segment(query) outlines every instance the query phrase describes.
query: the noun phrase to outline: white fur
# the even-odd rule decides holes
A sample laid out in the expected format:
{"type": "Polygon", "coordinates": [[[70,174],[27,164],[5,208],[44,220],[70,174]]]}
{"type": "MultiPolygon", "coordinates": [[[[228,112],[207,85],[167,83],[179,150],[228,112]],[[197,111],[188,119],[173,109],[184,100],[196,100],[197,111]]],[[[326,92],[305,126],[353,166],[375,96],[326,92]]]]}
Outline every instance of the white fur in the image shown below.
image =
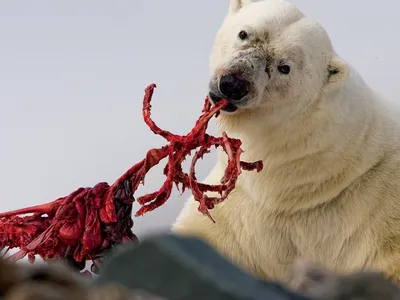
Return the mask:
{"type": "MultiPolygon", "coordinates": [[[[275,75],[269,82],[263,77],[257,77],[257,91],[248,105],[233,113],[222,113],[217,119],[218,127],[229,136],[242,139],[244,152],[241,159],[249,162],[262,159],[264,166],[262,173],[243,171],[235,189],[226,200],[210,211],[215,220],[215,224],[197,211],[198,203],[190,197],[173,227],[173,231],[180,234],[196,235],[204,239],[245,269],[264,278],[286,280],[286,268],[297,256],[306,257],[334,270],[347,271],[362,268],[379,269],[395,279],[400,280],[400,114],[395,106],[386,101],[367,85],[356,71],[335,53],[327,33],[317,22],[308,18],[292,4],[282,0],[266,0],[258,2],[231,0],[229,11],[217,35],[211,58],[211,77],[224,71],[224,66],[234,61],[237,51],[257,46],[274,53],[275,57],[288,56],[293,71],[286,77],[275,75]],[[237,32],[244,28],[260,37],[267,30],[269,37],[268,43],[259,40],[247,46],[237,39],[237,32]],[[298,53],[303,53],[304,64],[300,69],[298,53]],[[338,71],[329,77],[331,70],[338,71]],[[280,86],[287,87],[278,92],[280,86]]],[[[219,152],[218,162],[204,182],[218,184],[226,166],[226,154],[219,152]]]]}

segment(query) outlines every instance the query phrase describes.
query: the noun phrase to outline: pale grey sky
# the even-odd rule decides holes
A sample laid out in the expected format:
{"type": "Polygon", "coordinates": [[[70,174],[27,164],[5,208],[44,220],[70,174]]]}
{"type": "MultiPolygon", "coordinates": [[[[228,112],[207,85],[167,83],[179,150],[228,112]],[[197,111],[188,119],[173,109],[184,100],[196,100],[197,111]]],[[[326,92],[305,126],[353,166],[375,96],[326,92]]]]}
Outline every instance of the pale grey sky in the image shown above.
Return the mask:
{"type": "MultiPolygon", "coordinates": [[[[189,131],[199,115],[207,91],[208,75],[208,58],[215,34],[227,10],[229,0],[177,1],[155,0],[90,0],[82,1],[64,0],[54,1],[48,0],[22,1],[0,0],[0,140],[0,212],[46,202],[68,194],[80,186],[91,186],[100,181],[112,182],[133,164],[141,160],[148,149],[165,144],[163,139],[151,133],[142,120],[141,110],[143,91],[148,84],[154,82],[158,85],[153,103],[153,117],[160,126],[174,132],[184,134],[189,131]]],[[[399,40],[400,18],[398,0],[369,1],[353,0],[320,1],[310,0],[293,0],[304,12],[320,21],[327,29],[339,54],[357,68],[368,82],[385,95],[395,100],[400,92],[399,63],[400,44],[399,40]]],[[[189,194],[177,199],[176,191],[167,204],[156,211],[135,219],[134,231],[141,237],[145,232],[170,226],[189,194]]],[[[158,189],[164,181],[160,166],[150,173],[145,186],[138,191],[138,195],[158,189]]],[[[210,169],[215,158],[214,153],[198,165],[199,178],[203,178],[210,169]]]]}

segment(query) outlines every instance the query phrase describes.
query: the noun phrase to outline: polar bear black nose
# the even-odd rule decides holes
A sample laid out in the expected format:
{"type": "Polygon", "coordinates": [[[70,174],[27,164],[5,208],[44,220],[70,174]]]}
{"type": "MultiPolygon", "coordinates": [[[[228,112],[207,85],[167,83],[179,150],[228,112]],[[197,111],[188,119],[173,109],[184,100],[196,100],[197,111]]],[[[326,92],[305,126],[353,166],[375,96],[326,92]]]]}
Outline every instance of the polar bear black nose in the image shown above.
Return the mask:
{"type": "Polygon", "coordinates": [[[239,100],[246,96],[248,92],[247,87],[247,82],[233,75],[225,75],[220,78],[219,85],[220,92],[226,97],[233,100],[239,100]]]}

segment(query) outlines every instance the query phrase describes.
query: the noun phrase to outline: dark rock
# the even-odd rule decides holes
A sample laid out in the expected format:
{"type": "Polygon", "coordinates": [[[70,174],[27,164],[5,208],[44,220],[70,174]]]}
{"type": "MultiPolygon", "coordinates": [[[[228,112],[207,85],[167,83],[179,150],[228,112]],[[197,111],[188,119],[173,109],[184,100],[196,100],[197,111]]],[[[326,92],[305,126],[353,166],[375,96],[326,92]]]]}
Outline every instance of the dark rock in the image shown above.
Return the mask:
{"type": "Polygon", "coordinates": [[[98,277],[94,279],[93,285],[97,286],[104,284],[116,283],[124,286],[132,290],[144,290],[170,300],[201,300],[232,299],[293,300],[307,300],[300,296],[292,293],[282,286],[276,283],[262,281],[242,271],[216,252],[210,246],[198,239],[171,235],[163,235],[142,240],[140,244],[125,246],[118,251],[104,265],[98,277]]]}

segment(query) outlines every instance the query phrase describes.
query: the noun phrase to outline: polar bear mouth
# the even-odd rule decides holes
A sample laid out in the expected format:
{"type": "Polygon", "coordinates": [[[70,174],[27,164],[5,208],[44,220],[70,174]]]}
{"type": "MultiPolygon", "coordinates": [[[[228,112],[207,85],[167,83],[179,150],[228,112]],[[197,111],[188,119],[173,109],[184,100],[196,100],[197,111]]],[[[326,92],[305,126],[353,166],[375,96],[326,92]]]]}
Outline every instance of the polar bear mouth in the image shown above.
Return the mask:
{"type": "MultiPolygon", "coordinates": [[[[220,110],[228,112],[233,112],[237,110],[238,108],[237,106],[230,102],[229,103],[229,104],[220,110]]],[[[209,96],[212,101],[215,104],[225,98],[220,97],[215,94],[211,92],[209,92],[209,96]]],[[[227,99],[228,101],[230,100],[228,99],[227,99]]]]}

